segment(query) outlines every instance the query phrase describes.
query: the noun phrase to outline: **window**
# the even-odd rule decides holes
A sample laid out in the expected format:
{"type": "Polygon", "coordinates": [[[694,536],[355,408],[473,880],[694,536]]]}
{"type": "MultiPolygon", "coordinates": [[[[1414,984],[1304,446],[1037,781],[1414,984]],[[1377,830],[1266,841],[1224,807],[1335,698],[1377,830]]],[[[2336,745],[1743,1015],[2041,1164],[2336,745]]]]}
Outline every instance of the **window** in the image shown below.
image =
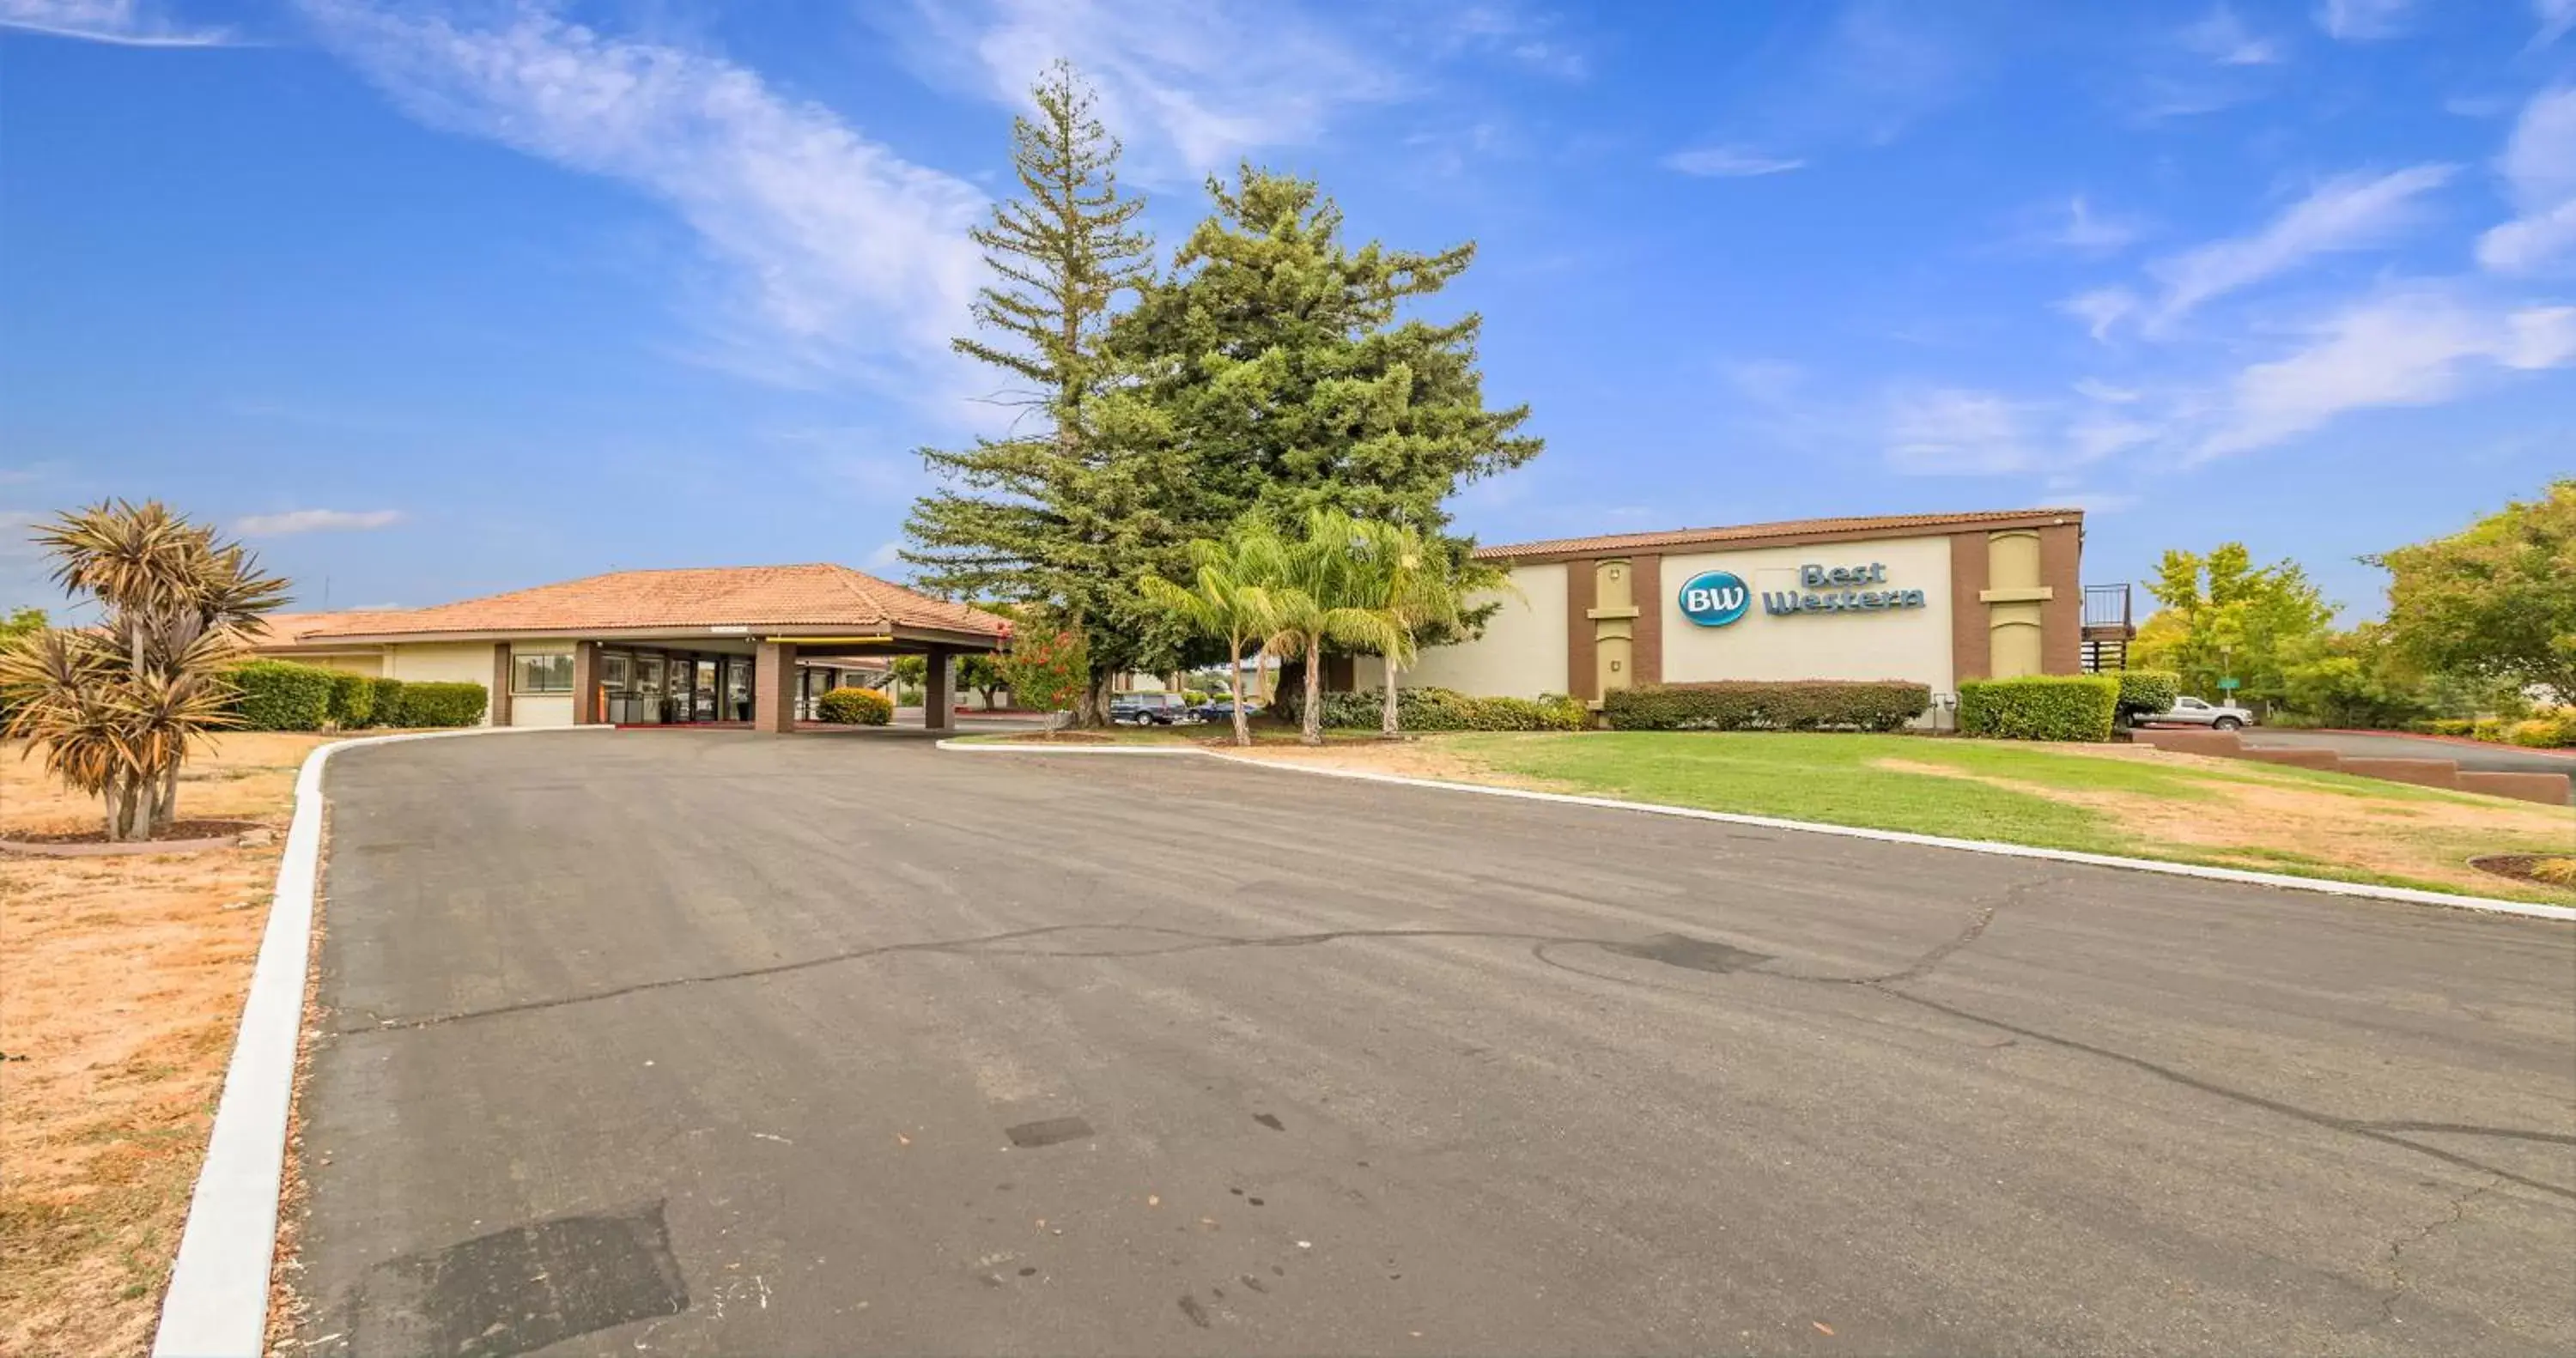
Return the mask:
{"type": "Polygon", "coordinates": [[[602,652],[600,657],[603,683],[613,692],[624,694],[629,690],[632,680],[632,657],[625,653],[617,652],[602,652]]]}
{"type": "Polygon", "coordinates": [[[570,694],[573,687],[573,656],[567,653],[514,655],[514,674],[512,690],[514,694],[570,694]]]}

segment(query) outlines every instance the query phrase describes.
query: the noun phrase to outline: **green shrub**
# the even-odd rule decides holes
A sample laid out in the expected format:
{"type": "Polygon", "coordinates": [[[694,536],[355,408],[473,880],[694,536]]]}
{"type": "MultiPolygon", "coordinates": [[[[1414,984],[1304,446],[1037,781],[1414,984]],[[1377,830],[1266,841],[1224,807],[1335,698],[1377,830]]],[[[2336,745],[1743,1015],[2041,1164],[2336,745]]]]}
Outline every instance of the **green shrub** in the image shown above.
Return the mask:
{"type": "Polygon", "coordinates": [[[2140,716],[2165,712],[2172,708],[2180,695],[2181,679],[2176,672],[2156,670],[2125,670],[2115,673],[2119,685],[2116,712],[2123,725],[2140,716]]]}
{"type": "Polygon", "coordinates": [[[291,662],[261,659],[248,661],[234,668],[228,676],[236,692],[231,709],[238,716],[241,729],[260,731],[319,731],[329,717],[336,676],[333,671],[291,662]]]}
{"type": "Polygon", "coordinates": [[[392,678],[378,678],[372,681],[372,694],[370,704],[370,724],[380,727],[402,725],[404,681],[392,678]]]}
{"type": "Polygon", "coordinates": [[[385,724],[419,728],[447,728],[473,726],[482,721],[490,697],[485,685],[473,682],[409,682],[400,686],[396,716],[385,724]]]}
{"type": "Polygon", "coordinates": [[[2474,726],[2474,720],[2463,718],[2437,718],[2410,723],[2410,729],[2426,734],[2461,737],[2470,736],[2474,726]]]}
{"type": "Polygon", "coordinates": [[[2563,748],[2576,747],[2576,709],[2568,709],[2514,723],[2507,732],[2507,739],[2514,745],[2532,748],[2563,748]]]}
{"type": "Polygon", "coordinates": [[[341,730],[354,730],[368,725],[374,713],[376,682],[372,677],[346,671],[333,671],[328,707],[328,719],[341,730]]]}
{"type": "Polygon", "coordinates": [[[2107,675],[2062,675],[1993,680],[1968,680],[1960,683],[1959,728],[1965,734],[1995,738],[2062,741],[2100,741],[2110,738],[2120,691],[2119,680],[2107,675]]]}
{"type": "Polygon", "coordinates": [[[1726,681],[1648,686],[1612,691],[1604,697],[1603,714],[1607,725],[1620,730],[1739,729],[1817,730],[1824,729],[1895,730],[1930,707],[1929,686],[1906,681],[1803,680],[1799,681],[1726,681]]]}
{"type": "Polygon", "coordinates": [[[2495,743],[2505,743],[2513,723],[2505,718],[2495,717],[2480,717],[2473,722],[2469,734],[2476,740],[2495,743]]]}
{"type": "Polygon", "coordinates": [[[821,721],[834,724],[881,726],[890,724],[893,713],[893,702],[881,693],[870,689],[854,687],[839,687],[826,692],[816,702],[816,716],[821,721]]]}
{"type": "MultiPolygon", "coordinates": [[[[1590,726],[1590,713],[1582,701],[1556,694],[1536,699],[1509,697],[1478,697],[1439,687],[1399,688],[1398,715],[1400,730],[1417,732],[1582,730],[1590,726]]],[[[1379,729],[1382,725],[1383,691],[1327,693],[1322,696],[1321,725],[1333,729],[1379,729]]],[[[1279,695],[1269,711],[1292,725],[1301,719],[1303,693],[1295,690],[1279,695]]]]}

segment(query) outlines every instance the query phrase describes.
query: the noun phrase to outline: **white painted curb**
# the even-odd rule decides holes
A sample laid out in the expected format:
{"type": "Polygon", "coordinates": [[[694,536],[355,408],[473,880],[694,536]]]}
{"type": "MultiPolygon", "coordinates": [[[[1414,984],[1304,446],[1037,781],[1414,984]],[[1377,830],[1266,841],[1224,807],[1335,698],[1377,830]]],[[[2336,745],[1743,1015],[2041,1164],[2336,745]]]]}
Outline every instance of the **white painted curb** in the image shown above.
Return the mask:
{"type": "Polygon", "coordinates": [[[417,740],[569,730],[614,730],[605,725],[562,728],[477,728],[353,738],[318,747],[307,756],[298,774],[294,808],[271,905],[204,1162],[196,1184],[151,1354],[156,1358],[258,1358],[264,1351],[264,1332],[313,919],[318,896],[323,824],[322,774],[331,755],[355,747],[417,740]]]}
{"type": "Polygon", "coordinates": [[[1313,775],[1605,809],[2054,862],[2063,862],[2350,897],[2385,900],[2576,923],[2576,908],[2397,887],[1837,825],[1590,796],[1491,786],[1242,757],[1196,746],[1165,747],[1010,744],[1005,742],[966,744],[942,741],[937,748],[976,752],[1079,754],[1134,753],[1202,755],[1241,765],[1313,775]]]}

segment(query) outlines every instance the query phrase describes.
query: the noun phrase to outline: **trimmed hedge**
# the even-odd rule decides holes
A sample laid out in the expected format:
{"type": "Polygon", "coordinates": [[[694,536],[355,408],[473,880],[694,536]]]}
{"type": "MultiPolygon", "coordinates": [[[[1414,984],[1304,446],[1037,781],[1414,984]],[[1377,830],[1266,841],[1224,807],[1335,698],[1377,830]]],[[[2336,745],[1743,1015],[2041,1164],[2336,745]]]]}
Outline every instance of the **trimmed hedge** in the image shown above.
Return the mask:
{"type": "Polygon", "coordinates": [[[819,721],[834,724],[884,726],[890,723],[893,713],[893,702],[878,691],[856,687],[839,687],[824,693],[816,702],[816,716],[819,721]]]}
{"type": "Polygon", "coordinates": [[[2105,741],[2111,736],[2122,684],[2110,675],[2062,675],[1993,680],[1966,680],[1960,684],[1958,726],[1963,734],[1996,738],[2059,741],[2105,741]]]}
{"type": "Polygon", "coordinates": [[[232,707],[242,729],[257,731],[320,731],[329,717],[337,676],[332,670],[284,661],[262,659],[247,661],[233,668],[227,676],[235,691],[232,707]]]}
{"type": "Polygon", "coordinates": [[[376,678],[372,683],[371,724],[377,726],[399,726],[402,713],[402,696],[406,686],[404,681],[391,678],[376,678]]]}
{"type": "Polygon", "coordinates": [[[487,688],[478,682],[410,682],[399,685],[393,714],[377,713],[380,724],[419,728],[455,728],[481,724],[490,698],[487,688]]]}
{"type": "MultiPolygon", "coordinates": [[[[1420,732],[1585,730],[1590,724],[1590,713],[1578,699],[1555,695],[1539,699],[1475,696],[1440,687],[1398,688],[1399,729],[1420,732]]],[[[1382,726],[1383,691],[1326,692],[1322,697],[1321,726],[1333,729],[1378,729],[1382,726]]],[[[1292,690],[1277,696],[1269,712],[1291,724],[1302,721],[1302,691],[1292,690]]]]}
{"type": "Polygon", "coordinates": [[[1920,715],[1931,705],[1929,686],[1907,681],[1804,680],[1800,681],[1728,681],[1646,686],[1609,692],[1602,708],[1607,725],[1618,730],[1742,729],[1891,731],[1920,715]]]}
{"type": "Polygon", "coordinates": [[[363,728],[369,724],[375,709],[377,681],[373,677],[346,671],[334,671],[328,707],[329,720],[343,730],[363,728]]]}
{"type": "Polygon", "coordinates": [[[2140,716],[2162,713],[2172,709],[2181,694],[2181,679],[2177,672],[2152,670],[2124,670],[2116,673],[2118,683],[2117,714],[2124,724],[2140,716]]]}

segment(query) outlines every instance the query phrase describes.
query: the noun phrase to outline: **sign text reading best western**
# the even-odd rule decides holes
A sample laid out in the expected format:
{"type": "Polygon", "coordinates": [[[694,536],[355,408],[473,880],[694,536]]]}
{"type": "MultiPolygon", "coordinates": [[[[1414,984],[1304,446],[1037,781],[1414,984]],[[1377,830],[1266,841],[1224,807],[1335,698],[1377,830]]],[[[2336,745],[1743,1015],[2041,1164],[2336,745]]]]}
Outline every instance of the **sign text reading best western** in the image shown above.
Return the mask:
{"type": "Polygon", "coordinates": [[[1886,568],[1883,563],[1872,563],[1866,567],[1807,565],[1800,566],[1800,581],[1804,591],[1765,591],[1762,597],[1766,614],[1790,614],[1812,612],[1874,612],[1927,606],[1922,589],[1889,589],[1865,588],[1886,582],[1886,568]]]}

